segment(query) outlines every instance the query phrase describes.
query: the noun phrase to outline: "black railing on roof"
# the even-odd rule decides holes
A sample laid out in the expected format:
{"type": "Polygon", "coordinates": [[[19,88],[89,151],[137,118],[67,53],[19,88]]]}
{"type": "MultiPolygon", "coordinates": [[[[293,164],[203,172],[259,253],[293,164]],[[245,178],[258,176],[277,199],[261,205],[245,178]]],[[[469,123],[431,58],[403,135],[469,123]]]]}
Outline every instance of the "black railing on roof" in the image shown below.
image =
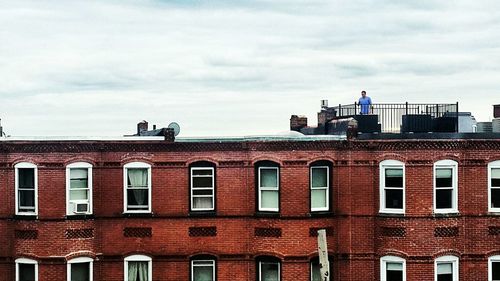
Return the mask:
{"type": "Polygon", "coordinates": [[[370,127],[376,124],[378,128],[368,128],[372,132],[390,133],[445,132],[458,132],[458,103],[452,104],[412,104],[408,103],[400,104],[373,104],[366,108],[357,103],[332,107],[336,114],[335,119],[353,117],[358,120],[358,127],[361,129],[366,128],[363,123],[371,123],[370,127]],[[360,114],[365,113],[368,111],[368,114],[360,114]]]}

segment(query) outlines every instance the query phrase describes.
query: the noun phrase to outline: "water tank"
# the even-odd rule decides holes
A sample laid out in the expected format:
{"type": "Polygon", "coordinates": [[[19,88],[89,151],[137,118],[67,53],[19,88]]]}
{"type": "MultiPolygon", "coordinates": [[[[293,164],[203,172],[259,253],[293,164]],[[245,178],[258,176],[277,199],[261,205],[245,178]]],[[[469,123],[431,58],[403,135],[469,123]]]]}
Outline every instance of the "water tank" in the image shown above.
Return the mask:
{"type": "Polygon", "coordinates": [[[492,120],[492,132],[499,133],[500,133],[500,118],[496,118],[492,120]]]}
{"type": "Polygon", "coordinates": [[[492,132],[492,122],[478,122],[477,125],[477,132],[480,133],[488,132],[492,132]]]}

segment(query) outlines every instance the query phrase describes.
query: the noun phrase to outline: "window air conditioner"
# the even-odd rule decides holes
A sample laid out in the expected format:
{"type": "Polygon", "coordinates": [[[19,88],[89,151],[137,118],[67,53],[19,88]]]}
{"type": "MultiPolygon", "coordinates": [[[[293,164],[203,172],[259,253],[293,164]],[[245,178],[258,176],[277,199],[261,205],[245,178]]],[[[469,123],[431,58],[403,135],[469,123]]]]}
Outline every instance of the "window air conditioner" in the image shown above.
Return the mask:
{"type": "Polygon", "coordinates": [[[87,202],[83,203],[75,203],[75,206],[74,213],[88,213],[89,209],[89,203],[87,202]]]}

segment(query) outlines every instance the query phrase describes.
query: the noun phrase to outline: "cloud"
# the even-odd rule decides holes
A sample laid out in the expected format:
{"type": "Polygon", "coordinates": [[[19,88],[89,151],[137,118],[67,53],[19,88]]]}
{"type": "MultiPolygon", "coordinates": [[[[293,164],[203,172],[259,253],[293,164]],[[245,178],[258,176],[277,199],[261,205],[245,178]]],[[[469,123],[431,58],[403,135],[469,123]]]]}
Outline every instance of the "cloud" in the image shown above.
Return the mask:
{"type": "Polygon", "coordinates": [[[8,133],[15,135],[79,135],[83,134],[118,135],[128,133],[138,120],[147,119],[161,126],[175,120],[183,126],[183,135],[235,135],[279,132],[287,129],[289,114],[307,114],[313,124],[320,99],[329,99],[331,104],[350,103],[358,98],[360,89],[366,89],[376,102],[461,102],[463,111],[473,111],[481,121],[491,117],[491,107],[500,85],[497,78],[500,65],[499,39],[495,36],[500,28],[499,3],[495,1],[472,3],[468,1],[318,1],[215,1],[117,1],[0,1],[0,116],[8,133]]]}

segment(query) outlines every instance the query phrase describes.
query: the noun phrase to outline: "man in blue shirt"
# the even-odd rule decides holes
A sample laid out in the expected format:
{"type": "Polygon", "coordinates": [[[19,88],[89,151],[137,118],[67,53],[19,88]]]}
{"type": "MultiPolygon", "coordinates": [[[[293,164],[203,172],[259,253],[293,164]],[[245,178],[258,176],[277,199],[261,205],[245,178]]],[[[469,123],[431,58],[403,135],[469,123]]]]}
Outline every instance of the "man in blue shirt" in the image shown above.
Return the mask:
{"type": "Polygon", "coordinates": [[[366,91],[363,90],[361,93],[362,97],[360,98],[359,99],[358,103],[360,106],[360,114],[365,115],[370,113],[370,108],[372,104],[371,98],[367,96],[366,95],[366,91]]]}

